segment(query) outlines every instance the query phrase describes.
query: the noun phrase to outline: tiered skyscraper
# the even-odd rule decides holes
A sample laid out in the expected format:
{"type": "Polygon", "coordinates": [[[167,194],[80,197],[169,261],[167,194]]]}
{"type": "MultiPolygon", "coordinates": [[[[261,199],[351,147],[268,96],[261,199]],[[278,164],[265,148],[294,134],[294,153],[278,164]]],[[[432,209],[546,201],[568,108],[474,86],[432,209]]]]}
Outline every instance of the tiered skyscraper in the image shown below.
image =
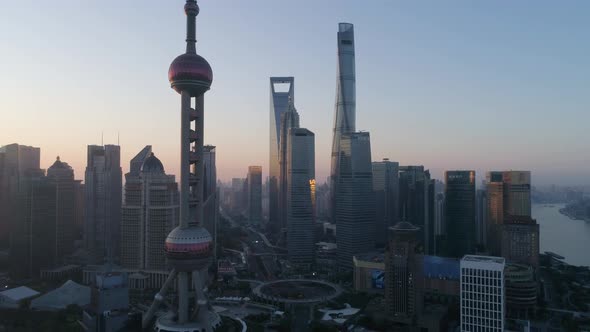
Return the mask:
{"type": "Polygon", "coordinates": [[[131,162],[130,172],[125,175],[126,180],[125,187],[125,200],[122,210],[121,233],[121,265],[130,269],[166,271],[166,262],[164,248],[164,243],[167,235],[178,223],[179,213],[178,188],[173,175],[166,175],[162,163],[151,151],[151,146],[146,146],[131,162]],[[138,161],[142,161],[140,168],[136,167],[138,161]]]}
{"type": "Polygon", "coordinates": [[[112,263],[118,258],[120,241],[120,228],[122,197],[122,173],[120,161],[120,147],[115,145],[97,146],[88,146],[87,163],[85,175],[86,203],[85,222],[84,233],[86,246],[92,263],[100,264],[107,261],[112,263]]]}
{"type": "Polygon", "coordinates": [[[270,115],[269,176],[269,222],[273,231],[278,231],[286,226],[281,223],[280,210],[280,177],[281,173],[280,162],[280,150],[281,120],[282,114],[289,110],[289,105],[294,103],[294,77],[270,77],[270,115]],[[280,89],[280,87],[284,87],[285,85],[289,86],[285,89],[280,89]]]}
{"type": "Polygon", "coordinates": [[[168,74],[171,87],[181,95],[181,131],[180,196],[180,223],[168,236],[165,243],[165,249],[171,272],[142,321],[143,328],[147,329],[154,314],[163,300],[172,283],[177,279],[178,302],[169,314],[161,315],[156,324],[156,331],[184,331],[195,332],[210,331],[221,323],[220,317],[212,311],[204,294],[202,281],[212,257],[213,240],[207,230],[203,227],[204,221],[203,201],[204,185],[204,93],[209,90],[213,77],[212,69],[206,60],[196,53],[196,17],[200,10],[195,0],[187,0],[184,9],[187,16],[186,52],[175,59],[170,66],[168,74]],[[188,296],[191,285],[195,292],[193,296],[188,296]]]}

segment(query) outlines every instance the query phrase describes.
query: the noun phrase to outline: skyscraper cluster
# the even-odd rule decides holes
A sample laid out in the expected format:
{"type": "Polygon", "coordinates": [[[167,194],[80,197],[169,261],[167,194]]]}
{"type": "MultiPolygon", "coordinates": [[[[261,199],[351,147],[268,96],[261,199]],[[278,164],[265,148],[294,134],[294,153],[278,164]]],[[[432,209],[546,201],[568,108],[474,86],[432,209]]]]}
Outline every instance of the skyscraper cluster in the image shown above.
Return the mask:
{"type": "Polygon", "coordinates": [[[10,273],[15,278],[32,278],[39,277],[41,271],[55,268],[63,265],[67,256],[72,254],[75,248],[74,244],[78,237],[80,221],[80,192],[84,188],[74,177],[74,170],[57,156],[55,161],[46,171],[40,168],[40,148],[11,144],[0,148],[0,203],[2,212],[1,229],[2,242],[10,252],[10,273]]]}
{"type": "Polygon", "coordinates": [[[300,128],[300,116],[295,107],[294,77],[270,77],[270,128],[269,189],[269,208],[268,229],[282,237],[284,233],[290,262],[295,266],[310,268],[314,263],[314,253],[315,189],[315,137],[314,133],[304,128],[300,128]]]}
{"type": "Polygon", "coordinates": [[[428,327],[416,321],[425,314],[427,301],[436,304],[458,301],[460,331],[504,331],[506,316],[514,313],[527,315],[536,298],[535,270],[539,265],[539,226],[531,216],[531,173],[527,171],[490,171],[478,191],[475,170],[449,170],[444,173],[444,183],[432,178],[429,170],[422,165],[403,165],[391,160],[372,161],[370,132],[356,130],[356,85],[354,25],[340,22],[337,34],[337,75],[330,171],[327,185],[316,182],[316,134],[301,126],[301,117],[295,106],[294,77],[270,77],[270,123],[268,180],[264,182],[262,165],[250,165],[244,178],[234,178],[227,193],[217,186],[216,146],[204,144],[204,96],[211,86],[214,74],[208,62],[196,52],[196,18],[200,10],[195,0],[186,0],[186,52],[174,59],[169,69],[169,82],[180,97],[180,177],[166,173],[163,164],[148,144],[131,159],[123,182],[120,145],[89,145],[83,186],[74,176],[73,168],[59,158],[45,171],[40,166],[40,148],[11,144],[0,148],[0,242],[10,250],[11,274],[19,278],[35,278],[42,272],[72,263],[100,268],[93,282],[93,305],[98,311],[87,315],[94,324],[105,317],[122,325],[129,306],[128,285],[159,289],[141,320],[144,330],[155,324],[157,331],[211,331],[223,321],[205,294],[209,267],[216,258],[221,199],[231,215],[240,217],[244,227],[236,240],[243,251],[225,248],[239,254],[243,262],[250,258],[269,280],[294,267],[298,277],[304,274],[351,275],[354,270],[356,288],[378,288],[384,296],[383,308],[396,326],[428,327]],[[146,281],[150,272],[159,276],[158,282],[146,281]],[[267,252],[255,252],[262,241],[267,252]],[[156,314],[165,305],[169,313],[156,314]],[[271,246],[266,235],[276,242],[271,246]]]}

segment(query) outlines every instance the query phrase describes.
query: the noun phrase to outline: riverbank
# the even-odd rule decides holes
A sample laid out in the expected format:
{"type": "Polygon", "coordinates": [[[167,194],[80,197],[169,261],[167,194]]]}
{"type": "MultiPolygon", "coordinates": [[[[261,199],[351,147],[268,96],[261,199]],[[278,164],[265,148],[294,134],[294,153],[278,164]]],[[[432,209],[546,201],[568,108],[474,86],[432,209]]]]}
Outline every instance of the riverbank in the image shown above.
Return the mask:
{"type": "Polygon", "coordinates": [[[567,217],[572,220],[578,220],[590,222],[590,217],[586,216],[587,217],[581,217],[574,214],[573,212],[567,211],[567,207],[565,208],[563,208],[559,209],[559,213],[567,217]]]}
{"type": "Polygon", "coordinates": [[[590,222],[586,222],[582,220],[574,220],[559,211],[567,207],[565,204],[555,204],[551,205],[539,204],[532,204],[532,215],[537,221],[539,225],[540,252],[550,251],[565,257],[564,261],[569,264],[577,266],[590,266],[590,255],[586,254],[590,251],[590,222]]]}

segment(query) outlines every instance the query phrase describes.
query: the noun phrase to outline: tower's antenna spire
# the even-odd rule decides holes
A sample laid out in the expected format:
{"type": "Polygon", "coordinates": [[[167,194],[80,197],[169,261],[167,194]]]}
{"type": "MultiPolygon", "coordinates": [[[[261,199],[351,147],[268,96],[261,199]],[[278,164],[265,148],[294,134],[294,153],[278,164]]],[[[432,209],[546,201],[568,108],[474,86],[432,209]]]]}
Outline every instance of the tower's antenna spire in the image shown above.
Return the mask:
{"type": "Polygon", "coordinates": [[[102,131],[101,134],[101,146],[104,146],[104,131],[102,131]]]}
{"type": "Polygon", "coordinates": [[[196,17],[199,12],[199,7],[196,0],[187,0],[184,8],[187,16],[187,21],[186,42],[187,44],[186,49],[186,53],[196,53],[196,17]]]}

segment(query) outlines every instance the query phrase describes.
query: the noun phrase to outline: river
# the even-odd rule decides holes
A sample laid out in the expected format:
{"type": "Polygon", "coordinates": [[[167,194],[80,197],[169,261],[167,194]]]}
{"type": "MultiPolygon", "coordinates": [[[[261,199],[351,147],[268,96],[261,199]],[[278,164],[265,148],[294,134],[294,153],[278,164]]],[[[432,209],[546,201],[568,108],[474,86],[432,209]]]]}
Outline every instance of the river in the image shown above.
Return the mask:
{"type": "Polygon", "coordinates": [[[533,204],[532,209],[532,214],[539,224],[540,230],[540,252],[551,251],[565,257],[566,262],[573,265],[579,265],[590,266],[590,223],[582,220],[573,220],[559,212],[559,209],[563,208],[565,204],[533,204]]]}

